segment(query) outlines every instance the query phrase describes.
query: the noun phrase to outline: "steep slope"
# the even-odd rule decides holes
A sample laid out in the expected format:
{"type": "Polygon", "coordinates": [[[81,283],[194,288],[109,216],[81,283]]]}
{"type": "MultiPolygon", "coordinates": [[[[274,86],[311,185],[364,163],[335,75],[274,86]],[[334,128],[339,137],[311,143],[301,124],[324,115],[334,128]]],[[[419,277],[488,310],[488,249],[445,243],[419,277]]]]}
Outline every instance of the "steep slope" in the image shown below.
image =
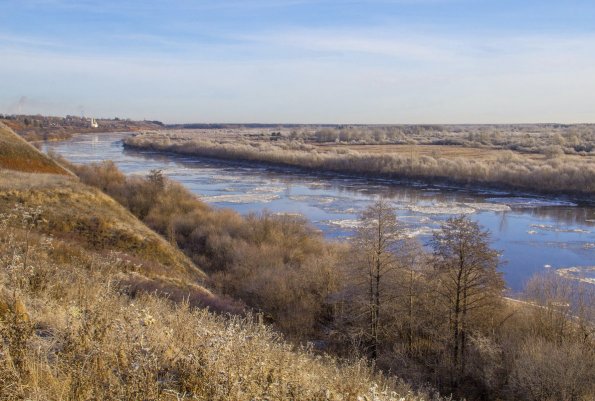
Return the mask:
{"type": "Polygon", "coordinates": [[[46,155],[40,152],[34,147],[16,134],[4,124],[0,122],[0,168],[26,172],[71,175],[71,173],[59,165],[46,155]]]}
{"type": "Polygon", "coordinates": [[[186,298],[198,305],[218,305],[222,302],[201,284],[206,280],[206,275],[198,268],[182,252],[146,226],[117,202],[97,189],[83,184],[68,171],[20,138],[6,127],[0,127],[0,158],[2,162],[0,172],[0,214],[9,215],[24,211],[35,217],[35,232],[50,235],[63,242],[96,254],[114,254],[118,255],[120,280],[126,283],[131,292],[146,291],[157,291],[176,299],[186,298]]]}
{"type": "Polygon", "coordinates": [[[39,209],[41,217],[48,222],[40,228],[43,232],[65,239],[77,242],[87,248],[97,251],[106,250],[120,252],[139,261],[147,271],[182,279],[199,279],[205,277],[204,273],[195,267],[189,259],[142,223],[113,199],[96,189],[82,184],[75,179],[65,176],[17,172],[4,170],[0,172],[0,210],[9,210],[17,204],[31,209],[39,209]]]}

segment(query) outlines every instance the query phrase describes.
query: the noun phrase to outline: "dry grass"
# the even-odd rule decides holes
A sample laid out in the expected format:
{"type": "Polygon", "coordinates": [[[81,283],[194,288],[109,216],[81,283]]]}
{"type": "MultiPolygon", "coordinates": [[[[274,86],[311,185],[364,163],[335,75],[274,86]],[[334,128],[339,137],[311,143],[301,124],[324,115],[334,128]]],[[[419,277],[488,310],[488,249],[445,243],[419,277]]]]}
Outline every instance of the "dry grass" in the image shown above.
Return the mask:
{"type": "Polygon", "coordinates": [[[276,333],[252,318],[219,318],[205,310],[191,309],[187,303],[173,304],[163,299],[145,295],[132,300],[122,292],[124,284],[118,279],[121,261],[109,256],[103,257],[76,246],[65,247],[60,242],[38,234],[31,217],[36,211],[22,210],[0,216],[0,330],[2,349],[0,356],[0,400],[224,400],[413,400],[428,399],[410,392],[407,387],[374,372],[363,360],[345,364],[330,357],[314,355],[308,348],[296,348],[283,342],[276,333]]]}
{"type": "Polygon", "coordinates": [[[71,173],[66,170],[50,158],[40,152],[17,135],[7,126],[0,122],[0,168],[28,172],[55,174],[70,175],[71,173]]]}
{"type": "Polygon", "coordinates": [[[402,179],[424,180],[430,182],[448,182],[461,185],[484,186],[533,191],[554,194],[569,194],[588,197],[595,192],[595,164],[592,156],[567,155],[553,154],[547,156],[521,153],[508,150],[478,149],[467,149],[462,147],[444,146],[429,148],[425,145],[416,146],[382,145],[373,147],[352,145],[330,145],[322,146],[282,139],[271,141],[238,136],[234,140],[228,135],[221,138],[205,135],[201,132],[198,136],[177,131],[172,133],[166,131],[159,133],[146,133],[126,139],[126,145],[137,148],[167,151],[181,154],[260,162],[304,168],[317,171],[323,170],[362,175],[402,179]]]}
{"type": "Polygon", "coordinates": [[[111,198],[98,190],[84,185],[74,179],[62,176],[43,175],[5,171],[0,174],[0,210],[10,210],[16,203],[31,208],[44,208],[42,217],[49,223],[42,229],[47,233],[68,240],[75,241],[90,249],[123,252],[131,258],[141,261],[146,271],[150,271],[155,275],[165,275],[171,278],[186,279],[200,279],[206,277],[186,256],[140,222],[129,212],[111,198]]]}

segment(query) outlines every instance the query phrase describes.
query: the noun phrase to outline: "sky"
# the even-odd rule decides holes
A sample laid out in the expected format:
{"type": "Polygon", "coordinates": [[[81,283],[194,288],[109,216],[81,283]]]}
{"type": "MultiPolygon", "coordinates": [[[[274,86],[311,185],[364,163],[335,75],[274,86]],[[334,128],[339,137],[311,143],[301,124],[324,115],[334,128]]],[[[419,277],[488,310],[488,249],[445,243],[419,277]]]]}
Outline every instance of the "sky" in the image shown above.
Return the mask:
{"type": "Polygon", "coordinates": [[[553,122],[570,123],[595,122],[595,0],[587,0],[227,0],[0,0],[0,114],[77,115],[157,120],[169,123],[220,122],[383,124],[512,123],[553,122]]]}

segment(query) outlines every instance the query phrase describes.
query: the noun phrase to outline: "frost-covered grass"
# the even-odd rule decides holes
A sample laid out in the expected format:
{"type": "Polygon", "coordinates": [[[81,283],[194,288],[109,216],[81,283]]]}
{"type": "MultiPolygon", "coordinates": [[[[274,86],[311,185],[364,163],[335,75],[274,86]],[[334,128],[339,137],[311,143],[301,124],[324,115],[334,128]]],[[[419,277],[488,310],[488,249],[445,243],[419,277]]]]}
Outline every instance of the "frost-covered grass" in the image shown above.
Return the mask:
{"type": "Polygon", "coordinates": [[[180,154],[259,162],[304,168],[317,171],[329,171],[370,176],[455,183],[465,185],[478,185],[510,188],[557,194],[564,193],[583,195],[595,193],[595,164],[592,156],[571,156],[555,155],[537,158],[526,154],[508,150],[499,151],[497,157],[484,159],[466,156],[444,157],[439,153],[431,155],[419,155],[415,153],[368,152],[364,150],[336,149],[320,148],[287,139],[278,141],[255,140],[251,138],[221,139],[199,136],[152,132],[125,139],[125,145],[138,148],[174,152],[180,154]]]}
{"type": "Polygon", "coordinates": [[[23,214],[0,215],[0,333],[2,337],[2,352],[0,356],[0,400],[28,399],[34,400],[286,400],[423,400],[431,397],[412,393],[408,387],[373,371],[365,361],[342,362],[328,356],[314,354],[309,348],[291,346],[256,317],[219,317],[203,309],[193,309],[186,303],[175,304],[161,298],[145,295],[132,299],[125,295],[117,271],[118,260],[91,253],[81,248],[64,245],[29,228],[33,227],[30,213],[23,210],[23,214]]]}

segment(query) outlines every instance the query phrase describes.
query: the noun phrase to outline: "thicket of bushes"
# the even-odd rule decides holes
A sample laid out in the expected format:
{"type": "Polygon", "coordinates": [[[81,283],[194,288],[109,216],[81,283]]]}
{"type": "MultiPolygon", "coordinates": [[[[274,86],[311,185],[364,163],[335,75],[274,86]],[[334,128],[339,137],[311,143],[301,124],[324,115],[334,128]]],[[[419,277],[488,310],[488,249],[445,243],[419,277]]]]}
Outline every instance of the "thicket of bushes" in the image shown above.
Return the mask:
{"type": "Polygon", "coordinates": [[[221,293],[239,298],[251,307],[263,312],[268,320],[273,322],[290,337],[306,338],[313,333],[319,322],[327,318],[328,312],[325,307],[325,299],[337,289],[336,277],[333,273],[336,269],[338,246],[325,242],[322,236],[298,217],[265,213],[249,215],[245,218],[230,210],[214,210],[198,200],[179,184],[166,179],[158,172],[154,172],[146,178],[124,176],[112,162],[97,165],[71,166],[85,183],[99,187],[124,205],[148,225],[181,249],[201,268],[209,275],[211,285],[221,293]]]}
{"type": "Polygon", "coordinates": [[[184,140],[180,138],[170,138],[167,134],[149,133],[126,138],[125,145],[136,148],[175,152],[181,154],[261,162],[292,166],[315,170],[326,170],[347,173],[381,176],[402,179],[417,179],[433,181],[445,181],[468,185],[481,185],[505,187],[542,192],[588,195],[595,193],[595,165],[590,159],[569,161],[562,158],[552,158],[545,160],[535,160],[511,151],[504,152],[498,160],[479,160],[460,157],[452,159],[427,156],[410,156],[394,154],[380,154],[362,153],[348,150],[318,151],[312,148],[303,150],[303,144],[297,143],[270,144],[261,141],[240,143],[225,142],[221,143],[215,140],[184,140]]]}

